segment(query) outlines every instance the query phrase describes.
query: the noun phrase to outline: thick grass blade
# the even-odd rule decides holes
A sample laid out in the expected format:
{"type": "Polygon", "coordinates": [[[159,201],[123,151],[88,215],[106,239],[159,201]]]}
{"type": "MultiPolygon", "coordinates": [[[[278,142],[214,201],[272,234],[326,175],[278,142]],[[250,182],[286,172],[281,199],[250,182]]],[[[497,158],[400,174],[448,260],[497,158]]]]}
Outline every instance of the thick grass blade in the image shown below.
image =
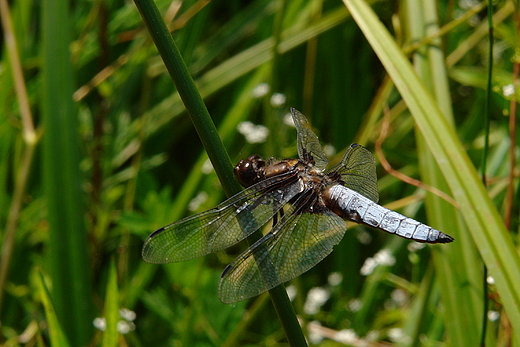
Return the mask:
{"type": "Polygon", "coordinates": [[[488,267],[490,275],[494,277],[497,289],[514,330],[520,332],[520,287],[517,282],[520,277],[520,258],[497,210],[490,200],[480,180],[473,164],[468,157],[453,128],[447,121],[430,94],[419,79],[408,60],[399,48],[394,40],[369,6],[362,0],[344,0],[344,2],[393,80],[402,97],[408,106],[428,146],[440,168],[456,200],[460,205],[460,212],[484,261],[488,267]]]}
{"type": "MultiPolygon", "coordinates": [[[[460,242],[456,242],[448,247],[437,249],[432,253],[441,297],[445,307],[444,322],[452,343],[457,346],[477,345],[480,326],[480,318],[482,314],[481,291],[481,271],[482,265],[475,246],[461,220],[458,210],[446,201],[431,193],[426,194],[426,210],[428,217],[428,223],[438,229],[455,235],[460,242]]],[[[413,55],[413,63],[419,77],[429,89],[436,101],[439,108],[450,124],[454,124],[451,103],[450,91],[443,52],[438,47],[442,44],[438,38],[430,45],[420,48],[418,52],[413,55]]],[[[439,30],[435,0],[409,0],[401,13],[406,14],[408,33],[408,39],[414,42],[421,40],[439,30]]],[[[449,187],[431,153],[421,132],[416,132],[420,173],[422,181],[445,192],[449,192],[449,187]]]]}
{"type": "Polygon", "coordinates": [[[65,0],[45,0],[42,4],[42,53],[41,105],[45,133],[43,137],[43,176],[47,197],[49,229],[49,244],[48,257],[52,282],[52,293],[57,315],[72,345],[83,346],[88,344],[93,329],[91,312],[92,302],[89,265],[87,253],[87,241],[84,209],[82,205],[83,195],[80,167],[80,155],[77,113],[72,100],[74,77],[69,49],[71,44],[71,16],[69,12],[69,2],[65,0]]]}

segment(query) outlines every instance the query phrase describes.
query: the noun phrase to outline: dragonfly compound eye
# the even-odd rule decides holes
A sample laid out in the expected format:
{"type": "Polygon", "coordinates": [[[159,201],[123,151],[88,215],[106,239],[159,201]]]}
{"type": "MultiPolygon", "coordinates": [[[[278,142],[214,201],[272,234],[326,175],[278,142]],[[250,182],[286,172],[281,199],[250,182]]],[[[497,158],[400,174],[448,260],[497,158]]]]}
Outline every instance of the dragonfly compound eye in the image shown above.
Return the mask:
{"type": "Polygon", "coordinates": [[[234,169],[234,173],[237,179],[242,186],[248,187],[256,183],[263,178],[263,169],[266,164],[264,160],[258,155],[254,155],[242,160],[236,165],[234,169]]]}

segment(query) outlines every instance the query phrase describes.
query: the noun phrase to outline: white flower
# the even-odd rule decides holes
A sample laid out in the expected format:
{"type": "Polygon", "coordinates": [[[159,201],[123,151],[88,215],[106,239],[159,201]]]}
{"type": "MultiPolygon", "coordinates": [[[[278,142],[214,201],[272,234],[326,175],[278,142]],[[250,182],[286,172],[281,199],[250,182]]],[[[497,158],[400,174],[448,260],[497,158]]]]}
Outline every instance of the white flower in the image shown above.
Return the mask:
{"type": "Polygon", "coordinates": [[[238,131],[245,136],[247,143],[261,143],[265,141],[269,133],[269,131],[265,126],[261,125],[256,125],[249,121],[245,121],[240,123],[237,128],[238,131]]]}
{"type": "Polygon", "coordinates": [[[400,289],[394,289],[396,290],[392,291],[391,296],[392,300],[399,305],[403,305],[407,300],[408,298],[407,294],[404,290],[400,289]]]}
{"type": "MultiPolygon", "coordinates": [[[[118,321],[117,326],[118,333],[125,334],[131,331],[135,330],[135,324],[132,322],[135,320],[136,316],[135,312],[125,308],[119,309],[119,314],[123,319],[118,321]]],[[[103,317],[99,317],[94,319],[93,323],[94,327],[102,331],[106,331],[106,319],[103,317]]]]}
{"type": "Polygon", "coordinates": [[[395,258],[390,252],[388,249],[383,249],[376,253],[374,257],[378,265],[384,265],[391,266],[395,264],[395,258]]]}
{"type": "Polygon", "coordinates": [[[489,310],[487,316],[490,321],[495,321],[499,319],[500,315],[499,311],[489,310]]]}
{"type": "Polygon", "coordinates": [[[284,105],[286,101],[286,97],[284,94],[278,93],[274,93],[271,97],[270,102],[273,107],[280,107],[284,105]]]}
{"type": "Polygon", "coordinates": [[[259,98],[264,96],[269,92],[270,88],[268,84],[266,83],[260,83],[254,88],[252,94],[253,94],[253,98],[259,98]]]}
{"type": "Polygon", "coordinates": [[[318,321],[311,321],[307,326],[309,335],[309,339],[312,344],[318,344],[323,340],[323,336],[320,329],[322,324],[318,321]]]}
{"type": "Polygon", "coordinates": [[[320,287],[316,287],[311,289],[308,293],[304,307],[304,312],[309,315],[316,314],[319,310],[322,305],[329,299],[330,295],[329,291],[324,288],[320,287]]]}
{"type": "Polygon", "coordinates": [[[105,331],[106,327],[106,322],[105,318],[99,317],[98,317],[94,319],[93,323],[94,327],[102,331],[105,331]]]}
{"type": "Polygon", "coordinates": [[[515,92],[515,88],[513,84],[509,84],[502,87],[503,96],[504,95],[506,97],[512,96],[515,92]]]}
{"type": "Polygon", "coordinates": [[[342,274],[338,272],[332,272],[328,277],[328,284],[332,286],[334,286],[338,285],[342,282],[343,278],[342,274]]]}
{"type": "Polygon", "coordinates": [[[370,275],[374,270],[378,264],[377,263],[375,259],[371,257],[368,257],[365,261],[360,271],[361,275],[366,276],[370,275]]]}
{"type": "Polygon", "coordinates": [[[120,317],[128,321],[134,321],[136,317],[136,313],[134,311],[124,308],[123,308],[119,310],[120,317]]]}
{"type": "Polygon", "coordinates": [[[339,331],[335,334],[334,339],[335,341],[349,345],[352,345],[356,343],[358,339],[357,335],[354,330],[350,329],[344,329],[339,331]]]}
{"type": "Polygon", "coordinates": [[[117,324],[117,331],[122,334],[126,334],[131,331],[135,330],[135,325],[133,322],[129,322],[125,320],[119,320],[117,324]]]}
{"type": "Polygon", "coordinates": [[[391,341],[400,343],[405,344],[409,344],[410,337],[404,334],[403,330],[399,328],[393,328],[388,330],[388,336],[391,341]]]}
{"type": "Polygon", "coordinates": [[[488,276],[486,279],[487,284],[491,285],[495,284],[495,280],[494,279],[492,276],[488,276]]]}
{"type": "Polygon", "coordinates": [[[348,303],[348,307],[352,312],[356,312],[359,311],[362,305],[361,300],[357,299],[353,299],[348,303]]]}
{"type": "Polygon", "coordinates": [[[365,276],[371,274],[378,265],[390,266],[395,264],[395,258],[388,249],[382,249],[372,257],[367,258],[360,271],[361,274],[365,276]]]}

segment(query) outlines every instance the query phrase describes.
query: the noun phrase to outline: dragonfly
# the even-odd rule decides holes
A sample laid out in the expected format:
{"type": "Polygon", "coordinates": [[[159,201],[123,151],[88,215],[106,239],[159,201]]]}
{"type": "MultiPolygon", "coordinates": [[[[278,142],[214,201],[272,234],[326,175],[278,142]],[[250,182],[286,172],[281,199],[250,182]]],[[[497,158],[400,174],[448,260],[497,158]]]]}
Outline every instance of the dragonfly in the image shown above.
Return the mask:
{"type": "Polygon", "coordinates": [[[328,159],[308,121],[302,113],[291,107],[291,112],[297,133],[297,147],[299,159],[265,160],[257,155],[241,160],[234,169],[235,176],[245,189],[211,209],[185,218],[153,231],[143,245],[142,256],[146,262],[158,264],[186,261],[222,250],[245,239],[273,219],[273,228],[249,247],[224,269],[219,282],[219,299],[225,303],[233,303],[259,295],[304,273],[324,259],[342,239],[347,229],[347,221],[351,221],[422,243],[449,243],[454,240],[451,236],[420,222],[377,204],[379,197],[377,186],[376,163],[370,151],[358,144],[350,145],[339,163],[328,168],[328,159]]]}

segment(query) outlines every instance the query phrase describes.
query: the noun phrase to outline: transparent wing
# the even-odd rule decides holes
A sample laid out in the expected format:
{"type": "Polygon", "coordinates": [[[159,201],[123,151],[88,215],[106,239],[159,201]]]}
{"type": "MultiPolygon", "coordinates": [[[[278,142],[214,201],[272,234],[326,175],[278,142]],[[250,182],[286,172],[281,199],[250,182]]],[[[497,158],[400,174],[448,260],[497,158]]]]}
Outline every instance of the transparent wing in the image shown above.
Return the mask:
{"type": "Polygon", "coordinates": [[[258,183],[233,196],[214,208],[186,218],[161,228],[152,233],[148,238],[143,246],[142,255],[144,260],[151,263],[167,263],[185,261],[224,249],[242,240],[257,230],[269,220],[291,199],[302,190],[301,183],[293,173],[283,175],[279,175],[258,183]]]}
{"type": "Polygon", "coordinates": [[[310,124],[302,113],[291,107],[291,112],[297,132],[297,142],[299,158],[302,160],[309,160],[311,155],[317,169],[324,170],[328,164],[328,160],[319,142],[318,138],[312,130],[310,124]]]}
{"type": "Polygon", "coordinates": [[[303,193],[301,198],[290,208],[274,229],[243,253],[224,270],[219,286],[219,298],[225,303],[231,303],[243,300],[258,295],[298,276],[311,268],[331,253],[333,246],[339,243],[346,230],[346,222],[338,216],[325,208],[318,213],[302,212],[317,201],[317,197],[313,194],[303,193]]]}
{"type": "Polygon", "coordinates": [[[344,182],[345,186],[359,193],[377,203],[379,199],[377,184],[376,163],[372,153],[362,146],[354,143],[350,145],[342,159],[341,162],[325,171],[330,175],[335,173],[339,174],[344,182]]]}

